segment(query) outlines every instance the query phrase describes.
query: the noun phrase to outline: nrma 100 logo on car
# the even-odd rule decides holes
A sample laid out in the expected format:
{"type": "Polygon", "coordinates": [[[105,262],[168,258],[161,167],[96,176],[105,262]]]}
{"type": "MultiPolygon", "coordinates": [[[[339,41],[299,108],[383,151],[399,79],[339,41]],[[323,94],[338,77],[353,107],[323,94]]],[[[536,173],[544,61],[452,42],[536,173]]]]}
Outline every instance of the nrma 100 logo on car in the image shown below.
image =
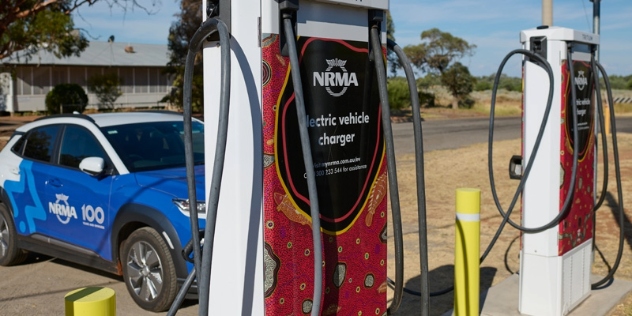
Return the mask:
{"type": "Polygon", "coordinates": [[[49,212],[56,215],[58,220],[63,224],[68,224],[71,218],[77,219],[77,214],[75,208],[69,205],[68,200],[69,197],[63,194],[55,194],[57,199],[54,203],[49,201],[49,212]],[[61,201],[64,204],[60,204],[61,201]]]}
{"type": "Polygon", "coordinates": [[[93,206],[89,205],[84,205],[81,207],[83,216],[82,219],[84,220],[83,224],[87,226],[99,228],[104,230],[104,226],[100,225],[104,223],[104,212],[102,208],[98,207],[94,208],[93,206]]]}
{"type": "Polygon", "coordinates": [[[345,65],[347,61],[336,58],[332,59],[325,59],[329,67],[323,72],[313,72],[313,86],[324,86],[326,90],[331,96],[338,97],[342,96],[346,92],[348,87],[353,86],[358,86],[358,81],[356,73],[352,72],[351,73],[347,72],[345,65]],[[332,87],[336,88],[339,87],[343,88],[339,91],[333,91],[332,87]],[[335,72],[331,71],[334,68],[340,68],[340,71],[335,72]]]}
{"type": "MultiPolygon", "coordinates": [[[[63,224],[68,224],[72,218],[77,219],[78,217],[75,207],[70,205],[68,202],[69,196],[62,194],[56,194],[57,201],[53,202],[49,202],[49,212],[56,215],[57,219],[63,224]]],[[[97,228],[104,229],[103,225],[105,215],[103,209],[99,207],[94,208],[93,206],[84,204],[81,208],[82,214],[83,225],[97,228]]]]}

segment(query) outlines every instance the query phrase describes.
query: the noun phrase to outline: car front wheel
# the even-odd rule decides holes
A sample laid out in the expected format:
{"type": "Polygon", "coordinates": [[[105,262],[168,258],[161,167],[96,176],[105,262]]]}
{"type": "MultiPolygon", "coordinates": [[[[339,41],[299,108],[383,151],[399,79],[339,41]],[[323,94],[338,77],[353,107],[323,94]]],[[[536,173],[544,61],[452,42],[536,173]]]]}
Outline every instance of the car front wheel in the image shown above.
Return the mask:
{"type": "Polygon", "coordinates": [[[27,252],[18,248],[17,245],[17,235],[12,215],[5,204],[0,203],[0,266],[8,266],[18,264],[24,261],[27,256],[27,252]]]}
{"type": "Polygon", "coordinates": [[[143,227],[133,232],[123,244],[120,255],[123,267],[123,274],[127,289],[136,303],[144,309],[156,312],[167,310],[173,301],[177,292],[177,286],[175,268],[172,257],[164,240],[153,228],[143,227]]]}

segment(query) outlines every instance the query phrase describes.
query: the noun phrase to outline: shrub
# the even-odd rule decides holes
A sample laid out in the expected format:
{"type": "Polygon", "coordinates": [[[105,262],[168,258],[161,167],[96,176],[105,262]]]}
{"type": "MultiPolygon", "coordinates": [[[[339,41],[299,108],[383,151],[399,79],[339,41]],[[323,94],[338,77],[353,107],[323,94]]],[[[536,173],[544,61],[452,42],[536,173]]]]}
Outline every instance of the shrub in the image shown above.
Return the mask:
{"type": "Polygon", "coordinates": [[[120,87],[122,84],[122,80],[117,74],[113,73],[107,73],[109,74],[98,75],[94,75],[88,79],[88,90],[92,93],[94,93],[99,101],[99,105],[110,109],[114,109],[114,103],[122,94],[120,87]]]}
{"type": "Polygon", "coordinates": [[[491,90],[492,88],[492,83],[488,81],[478,80],[477,81],[474,87],[474,91],[482,91],[491,90]]]}
{"type": "Polygon", "coordinates": [[[435,105],[435,95],[431,92],[427,92],[421,91],[419,92],[420,106],[423,107],[434,107],[435,105]]]}
{"type": "Polygon", "coordinates": [[[76,84],[58,84],[46,95],[45,101],[46,109],[49,114],[70,113],[74,111],[83,112],[88,104],[88,96],[80,85],[76,84]]]}
{"type": "MultiPolygon", "coordinates": [[[[395,110],[407,108],[411,106],[410,93],[407,79],[403,77],[388,78],[387,87],[389,98],[389,104],[391,109],[395,110]]],[[[423,92],[418,86],[418,96],[420,104],[420,107],[433,107],[434,105],[435,97],[433,93],[427,92],[423,92]]]]}
{"type": "Polygon", "coordinates": [[[387,86],[389,100],[389,104],[391,109],[402,109],[411,106],[410,97],[410,93],[408,88],[408,84],[405,78],[399,77],[396,77],[388,79],[387,86]]]}

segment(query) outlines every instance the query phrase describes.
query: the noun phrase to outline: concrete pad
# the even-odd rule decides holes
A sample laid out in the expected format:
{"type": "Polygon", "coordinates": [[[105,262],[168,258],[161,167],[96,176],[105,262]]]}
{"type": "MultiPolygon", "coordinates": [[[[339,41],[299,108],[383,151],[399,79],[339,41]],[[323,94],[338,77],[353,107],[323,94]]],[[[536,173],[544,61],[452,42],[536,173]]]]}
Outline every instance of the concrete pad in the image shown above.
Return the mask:
{"type": "MultiPolygon", "coordinates": [[[[519,274],[514,274],[495,286],[493,286],[481,295],[481,316],[517,316],[522,315],[518,311],[519,274]]],[[[584,301],[569,313],[568,316],[594,316],[607,315],[632,289],[632,282],[628,281],[615,279],[612,283],[601,289],[591,291],[591,295],[584,301]]],[[[594,283],[602,278],[594,275],[591,278],[594,283]]],[[[444,316],[452,315],[454,311],[448,311],[444,316]]]]}

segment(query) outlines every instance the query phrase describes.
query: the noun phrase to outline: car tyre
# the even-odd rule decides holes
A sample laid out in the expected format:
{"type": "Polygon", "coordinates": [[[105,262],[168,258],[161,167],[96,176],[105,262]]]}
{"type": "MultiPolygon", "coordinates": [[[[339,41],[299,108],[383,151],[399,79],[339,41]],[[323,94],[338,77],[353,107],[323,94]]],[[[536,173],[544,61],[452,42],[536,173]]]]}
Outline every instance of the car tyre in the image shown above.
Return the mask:
{"type": "Polygon", "coordinates": [[[17,247],[17,234],[12,215],[5,204],[0,203],[0,266],[9,266],[21,263],[27,258],[28,252],[27,252],[17,247]]]}
{"type": "Polygon", "coordinates": [[[123,269],[124,280],[128,291],[136,303],[145,310],[157,312],[168,310],[177,293],[177,281],[174,263],[170,252],[163,238],[153,228],[143,227],[133,232],[122,245],[120,256],[123,269]]]}

